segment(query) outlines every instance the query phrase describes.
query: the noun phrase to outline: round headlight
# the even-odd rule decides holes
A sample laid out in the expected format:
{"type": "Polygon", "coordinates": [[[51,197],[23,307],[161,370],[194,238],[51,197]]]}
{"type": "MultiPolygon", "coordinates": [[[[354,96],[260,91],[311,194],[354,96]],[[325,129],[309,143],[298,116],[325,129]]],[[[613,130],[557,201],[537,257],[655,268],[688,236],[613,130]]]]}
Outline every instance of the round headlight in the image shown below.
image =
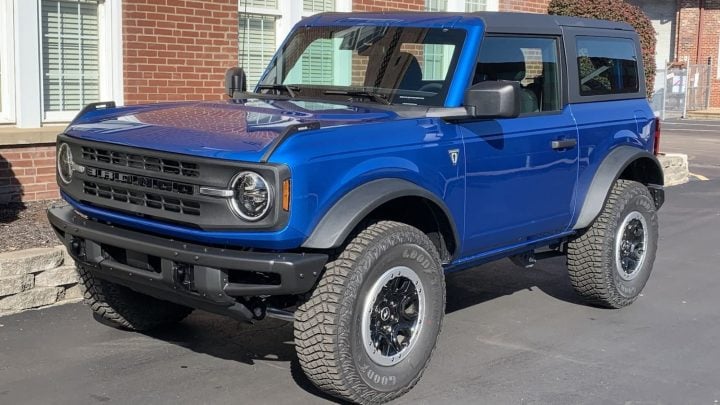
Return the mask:
{"type": "Polygon", "coordinates": [[[69,145],[63,142],[58,149],[57,154],[57,168],[59,177],[64,184],[69,184],[72,180],[74,165],[72,154],[69,145]]]}
{"type": "Polygon", "coordinates": [[[255,221],[259,220],[265,216],[272,205],[273,195],[273,191],[269,184],[258,174],[254,172],[246,171],[236,175],[232,182],[231,187],[234,193],[231,204],[235,213],[243,219],[249,221],[255,221]]]}

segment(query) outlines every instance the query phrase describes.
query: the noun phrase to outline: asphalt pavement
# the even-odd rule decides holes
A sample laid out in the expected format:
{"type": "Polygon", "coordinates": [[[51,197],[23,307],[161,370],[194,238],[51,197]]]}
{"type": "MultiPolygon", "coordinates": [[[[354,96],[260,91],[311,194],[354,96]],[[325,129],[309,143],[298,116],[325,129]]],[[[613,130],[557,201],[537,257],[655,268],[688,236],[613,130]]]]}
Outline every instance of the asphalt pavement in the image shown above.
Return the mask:
{"type": "Polygon", "coordinates": [[[677,152],[687,154],[690,161],[690,172],[701,177],[720,178],[720,120],[666,120],[661,125],[661,152],[677,152]]]}
{"type": "MultiPolygon", "coordinates": [[[[654,271],[643,294],[634,305],[618,311],[583,306],[571,288],[562,257],[541,261],[532,269],[519,269],[506,259],[447,277],[448,295],[447,313],[439,345],[429,368],[416,388],[396,403],[551,404],[717,404],[720,399],[720,249],[717,244],[720,237],[720,133],[676,130],[665,124],[663,138],[666,151],[691,151],[691,170],[710,178],[667,189],[667,202],[660,212],[661,239],[654,271]]],[[[314,404],[327,402],[301,374],[292,346],[292,325],[278,320],[268,320],[249,325],[197,311],[179,325],[149,335],[112,329],[95,321],[87,308],[78,303],[0,318],[0,404],[86,404],[90,403],[177,404],[314,404]]]]}

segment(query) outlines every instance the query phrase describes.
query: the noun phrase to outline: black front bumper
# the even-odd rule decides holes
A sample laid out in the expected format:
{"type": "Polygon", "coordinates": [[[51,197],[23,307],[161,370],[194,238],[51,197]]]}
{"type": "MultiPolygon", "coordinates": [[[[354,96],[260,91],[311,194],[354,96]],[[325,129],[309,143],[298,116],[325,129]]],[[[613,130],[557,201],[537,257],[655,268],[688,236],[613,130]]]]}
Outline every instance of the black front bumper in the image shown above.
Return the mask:
{"type": "Polygon", "coordinates": [[[206,246],[169,239],[94,221],[77,214],[71,206],[47,210],[49,221],[73,258],[82,266],[96,276],[157,298],[208,311],[233,316],[240,319],[250,319],[253,314],[237,299],[241,297],[273,296],[301,294],[311,291],[329,257],[325,254],[257,252],[206,246]]]}

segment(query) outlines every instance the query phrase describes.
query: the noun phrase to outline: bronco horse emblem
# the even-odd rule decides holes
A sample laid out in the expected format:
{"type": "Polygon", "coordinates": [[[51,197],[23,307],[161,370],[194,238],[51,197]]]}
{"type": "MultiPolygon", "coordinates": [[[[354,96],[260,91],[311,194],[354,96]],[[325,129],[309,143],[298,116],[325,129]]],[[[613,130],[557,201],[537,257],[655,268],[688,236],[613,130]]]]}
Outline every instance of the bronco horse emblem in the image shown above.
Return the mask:
{"type": "Polygon", "coordinates": [[[448,152],[453,166],[456,166],[458,161],[459,153],[459,149],[450,149],[448,152]]]}

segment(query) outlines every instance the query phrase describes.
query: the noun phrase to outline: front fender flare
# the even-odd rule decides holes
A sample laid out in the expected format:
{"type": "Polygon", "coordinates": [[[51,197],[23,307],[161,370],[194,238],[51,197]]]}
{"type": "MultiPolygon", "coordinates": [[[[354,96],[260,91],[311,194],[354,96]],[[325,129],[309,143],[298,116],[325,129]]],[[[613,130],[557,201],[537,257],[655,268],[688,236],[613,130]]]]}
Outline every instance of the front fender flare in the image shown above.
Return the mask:
{"type": "Polygon", "coordinates": [[[394,178],[388,178],[371,181],[359,186],[346,194],[335,203],[322,218],[302,246],[303,248],[322,249],[340,247],[350,234],[363,219],[374,210],[383,204],[397,198],[404,197],[420,197],[428,199],[438,206],[444,213],[450,225],[455,241],[459,242],[457,230],[452,215],[443,201],[431,192],[417,185],[406,180],[394,178]]]}
{"type": "MultiPolygon", "coordinates": [[[[620,146],[608,154],[599,166],[594,176],[590,186],[587,192],[579,215],[573,229],[582,229],[588,227],[600,213],[611,188],[613,184],[630,164],[639,159],[644,158],[648,158],[654,163],[659,174],[659,178],[662,179],[663,175],[662,167],[657,158],[646,150],[642,150],[635,147],[625,146],[620,146]]],[[[662,182],[656,186],[662,186],[662,182]]]]}

